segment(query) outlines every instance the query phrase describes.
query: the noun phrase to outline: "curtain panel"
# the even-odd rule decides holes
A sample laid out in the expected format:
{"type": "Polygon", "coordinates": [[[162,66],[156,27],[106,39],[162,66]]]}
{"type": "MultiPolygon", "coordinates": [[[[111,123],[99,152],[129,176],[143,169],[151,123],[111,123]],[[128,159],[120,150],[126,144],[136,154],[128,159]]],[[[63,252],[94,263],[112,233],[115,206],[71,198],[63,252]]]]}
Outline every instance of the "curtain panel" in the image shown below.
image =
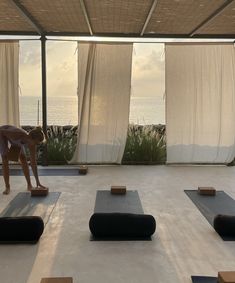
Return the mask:
{"type": "Polygon", "coordinates": [[[228,163],[234,160],[235,152],[235,52],[233,44],[166,44],[166,122],[167,144],[167,163],[228,163]]]}
{"type": "Polygon", "coordinates": [[[0,125],[8,124],[12,125],[19,126],[20,122],[19,115],[19,95],[18,91],[19,79],[19,42],[15,41],[11,42],[0,42],[0,125]]]}
{"type": "Polygon", "coordinates": [[[133,44],[126,44],[78,43],[78,125],[79,129],[77,147],[70,163],[115,163],[120,164],[124,152],[129,121],[130,92],[131,87],[132,52],[133,44]]]}

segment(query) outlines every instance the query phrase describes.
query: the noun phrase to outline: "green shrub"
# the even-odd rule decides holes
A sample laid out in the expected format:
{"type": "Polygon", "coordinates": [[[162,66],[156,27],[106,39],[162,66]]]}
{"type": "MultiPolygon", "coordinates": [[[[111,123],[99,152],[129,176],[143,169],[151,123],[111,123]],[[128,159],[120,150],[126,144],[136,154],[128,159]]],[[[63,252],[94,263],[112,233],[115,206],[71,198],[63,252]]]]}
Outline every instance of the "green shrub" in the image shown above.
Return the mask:
{"type": "MultiPolygon", "coordinates": [[[[72,157],[76,147],[77,139],[77,127],[71,127],[67,128],[62,126],[49,126],[47,129],[47,144],[46,142],[47,150],[47,156],[48,164],[67,164],[68,162],[72,157]]],[[[38,157],[39,163],[41,162],[42,158],[42,149],[43,145],[39,147],[38,153],[38,157]]]]}
{"type": "MultiPolygon", "coordinates": [[[[166,148],[165,125],[151,125],[145,126],[130,124],[128,129],[126,145],[122,162],[122,164],[164,164],[166,160],[166,148]]],[[[48,164],[67,164],[67,161],[71,159],[75,150],[77,141],[77,126],[73,127],[53,126],[48,126],[47,133],[48,138],[47,141],[47,156],[48,164]]],[[[41,163],[42,159],[42,146],[40,146],[38,150],[38,163],[41,163]]]]}
{"type": "Polygon", "coordinates": [[[158,127],[153,125],[143,126],[131,124],[129,127],[127,137],[126,145],[122,162],[124,164],[130,164],[141,163],[146,164],[150,163],[157,164],[164,164],[166,160],[166,146],[165,131],[165,127],[163,126],[158,127]]]}

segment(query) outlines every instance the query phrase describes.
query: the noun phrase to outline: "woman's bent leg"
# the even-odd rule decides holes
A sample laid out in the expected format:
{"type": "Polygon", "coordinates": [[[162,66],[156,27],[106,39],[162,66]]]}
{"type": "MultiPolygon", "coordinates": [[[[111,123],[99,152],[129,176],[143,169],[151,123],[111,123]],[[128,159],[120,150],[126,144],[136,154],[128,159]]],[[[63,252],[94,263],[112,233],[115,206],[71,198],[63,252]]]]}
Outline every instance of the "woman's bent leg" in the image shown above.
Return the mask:
{"type": "Polygon", "coordinates": [[[2,155],[2,162],[3,176],[5,184],[5,191],[4,189],[3,194],[9,194],[10,192],[9,174],[9,164],[7,155],[2,155]]]}

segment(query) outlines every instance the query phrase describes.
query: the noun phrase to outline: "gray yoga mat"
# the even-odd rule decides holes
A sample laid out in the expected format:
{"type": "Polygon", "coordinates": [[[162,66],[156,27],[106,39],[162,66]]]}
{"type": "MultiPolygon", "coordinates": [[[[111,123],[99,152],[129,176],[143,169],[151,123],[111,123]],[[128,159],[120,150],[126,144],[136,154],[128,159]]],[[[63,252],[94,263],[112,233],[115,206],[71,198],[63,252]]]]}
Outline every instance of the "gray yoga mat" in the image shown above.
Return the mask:
{"type": "MultiPolygon", "coordinates": [[[[55,169],[51,168],[48,168],[44,169],[38,169],[38,175],[41,176],[75,176],[80,175],[79,172],[79,170],[74,168],[75,169],[59,169],[61,168],[55,169]]],[[[18,168],[11,168],[10,171],[10,175],[13,176],[23,176],[23,172],[22,169],[18,168]]],[[[2,169],[0,169],[0,175],[4,175],[2,173],[2,169]]],[[[30,171],[30,175],[33,175],[32,172],[31,168],[30,171]]],[[[82,177],[82,174],[81,175],[82,177]]]]}
{"type": "MultiPolygon", "coordinates": [[[[98,190],[96,195],[96,199],[95,204],[94,213],[112,213],[116,212],[121,213],[127,213],[144,214],[144,213],[141,202],[139,196],[138,191],[135,190],[133,191],[128,190],[125,195],[117,195],[111,194],[111,192],[107,190],[98,190]]],[[[152,241],[151,237],[145,237],[137,238],[139,237],[131,238],[115,237],[109,238],[105,237],[107,238],[98,237],[98,238],[91,236],[90,239],[92,241],[139,241],[137,240],[146,241],[152,241]]]]}
{"type": "MultiPolygon", "coordinates": [[[[235,215],[235,200],[228,195],[223,191],[217,191],[215,196],[207,196],[198,194],[197,190],[184,190],[187,195],[197,207],[202,214],[207,220],[211,225],[213,228],[213,223],[214,217],[218,214],[231,215],[235,215]]],[[[225,241],[234,241],[235,237],[225,237],[219,236],[225,241]]]]}
{"type": "Polygon", "coordinates": [[[144,214],[144,213],[138,193],[138,191],[127,191],[126,194],[122,195],[117,195],[111,194],[111,192],[107,190],[99,190],[96,195],[96,199],[94,211],[96,213],[110,213],[114,212],[127,213],[144,214]]]}
{"type": "Polygon", "coordinates": [[[46,196],[39,196],[31,197],[31,193],[29,192],[19,192],[15,197],[0,214],[0,217],[6,217],[29,216],[39,216],[43,219],[45,226],[48,221],[51,214],[59,198],[60,194],[60,192],[51,192],[46,196]]]}
{"type": "Polygon", "coordinates": [[[201,276],[191,276],[192,282],[195,283],[217,283],[218,281],[217,282],[217,277],[201,276]]]}

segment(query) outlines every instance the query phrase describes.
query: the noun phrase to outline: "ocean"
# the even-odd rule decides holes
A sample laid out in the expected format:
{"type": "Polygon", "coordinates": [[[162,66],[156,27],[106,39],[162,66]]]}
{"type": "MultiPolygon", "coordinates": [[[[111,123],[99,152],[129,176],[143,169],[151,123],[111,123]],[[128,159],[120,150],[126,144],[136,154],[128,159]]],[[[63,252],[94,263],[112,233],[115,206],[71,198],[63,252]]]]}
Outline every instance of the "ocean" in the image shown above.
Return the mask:
{"type": "MultiPolygon", "coordinates": [[[[156,124],[165,124],[165,102],[163,98],[158,96],[154,97],[151,96],[147,97],[138,97],[132,96],[130,104],[130,111],[129,122],[132,123],[141,125],[156,124]]],[[[77,96],[48,96],[47,101],[47,115],[48,119],[47,124],[50,125],[77,125],[77,96]]],[[[21,125],[42,125],[41,105],[42,105],[40,97],[32,96],[20,96],[20,121],[21,125]]]]}

